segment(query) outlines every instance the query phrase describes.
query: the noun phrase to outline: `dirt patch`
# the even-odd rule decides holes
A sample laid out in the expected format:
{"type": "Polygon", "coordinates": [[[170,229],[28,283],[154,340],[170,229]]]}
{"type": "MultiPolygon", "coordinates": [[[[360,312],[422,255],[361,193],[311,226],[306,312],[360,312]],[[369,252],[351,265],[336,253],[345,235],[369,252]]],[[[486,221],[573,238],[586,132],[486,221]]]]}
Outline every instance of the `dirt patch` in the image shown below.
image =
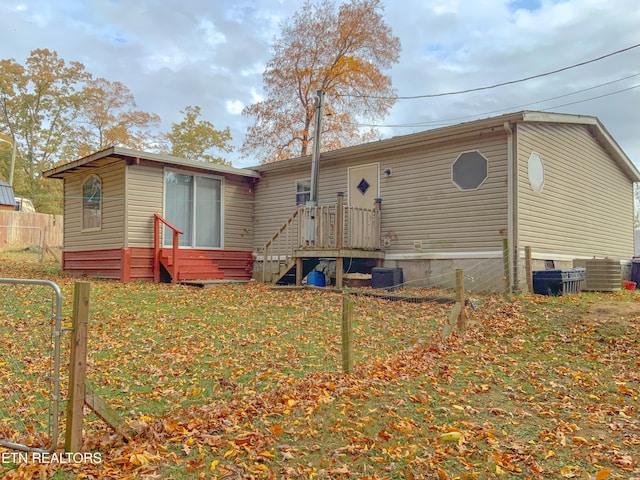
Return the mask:
{"type": "Polygon", "coordinates": [[[636,328],[640,328],[640,302],[636,301],[624,302],[601,302],[595,303],[590,307],[585,319],[586,321],[595,325],[616,324],[622,326],[628,326],[636,328]]]}

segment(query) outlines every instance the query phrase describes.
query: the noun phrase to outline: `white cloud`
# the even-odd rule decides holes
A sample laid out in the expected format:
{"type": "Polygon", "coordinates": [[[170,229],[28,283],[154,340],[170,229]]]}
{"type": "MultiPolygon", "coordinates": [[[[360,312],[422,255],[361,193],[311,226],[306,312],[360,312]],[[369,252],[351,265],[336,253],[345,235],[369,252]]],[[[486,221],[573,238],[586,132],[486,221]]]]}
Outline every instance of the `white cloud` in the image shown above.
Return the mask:
{"type": "Polygon", "coordinates": [[[239,115],[241,114],[244,107],[244,105],[240,100],[236,100],[234,101],[228,100],[226,103],[226,111],[231,114],[234,115],[239,115]]]}
{"type": "Polygon", "coordinates": [[[226,39],[225,35],[220,32],[216,30],[215,26],[212,21],[204,19],[200,23],[200,30],[202,30],[205,43],[210,46],[217,46],[226,43],[226,39]]]}
{"type": "Polygon", "coordinates": [[[434,12],[439,15],[450,13],[456,13],[458,10],[458,6],[459,2],[456,0],[443,0],[438,2],[432,7],[434,12]]]}
{"type": "MultiPolygon", "coordinates": [[[[18,5],[0,1],[0,58],[14,58],[21,64],[35,48],[48,48],[67,61],[81,61],[93,75],[124,83],[136,98],[139,109],[161,115],[164,132],[181,119],[180,110],[187,105],[200,105],[210,121],[219,127],[230,126],[236,148],[242,144],[249,120],[238,115],[243,106],[264,100],[262,73],[271,55],[270,46],[282,23],[303,5],[304,0],[244,0],[213,2],[190,0],[84,2],[80,0],[56,0],[55,5],[45,0],[19,0],[18,5]]],[[[401,61],[390,70],[394,86],[401,96],[423,95],[490,85],[554,70],[640,43],[640,11],[635,0],[439,0],[385,0],[384,18],[402,43],[401,61]]],[[[380,128],[385,136],[406,134],[457,119],[471,120],[520,105],[531,105],[530,109],[544,109],[621,90],[639,83],[635,78],[555,101],[539,101],[612,81],[638,71],[640,48],[581,67],[531,81],[469,94],[399,101],[383,123],[409,125],[404,128],[380,128]]],[[[555,109],[557,111],[598,116],[629,156],[640,163],[640,137],[636,134],[640,123],[640,88],[555,109]]]]}
{"type": "Polygon", "coordinates": [[[188,63],[189,61],[185,53],[176,49],[172,52],[165,52],[167,53],[160,52],[154,53],[148,56],[144,61],[144,66],[147,71],[152,72],[160,71],[164,69],[169,69],[174,71],[178,71],[188,63]]]}
{"type": "Polygon", "coordinates": [[[250,103],[256,103],[260,102],[264,100],[264,97],[260,94],[253,88],[251,90],[251,94],[252,102],[250,103]]]}
{"type": "Polygon", "coordinates": [[[249,67],[241,70],[240,74],[245,77],[252,76],[256,75],[261,77],[265,69],[265,64],[263,63],[257,63],[249,67]]]}

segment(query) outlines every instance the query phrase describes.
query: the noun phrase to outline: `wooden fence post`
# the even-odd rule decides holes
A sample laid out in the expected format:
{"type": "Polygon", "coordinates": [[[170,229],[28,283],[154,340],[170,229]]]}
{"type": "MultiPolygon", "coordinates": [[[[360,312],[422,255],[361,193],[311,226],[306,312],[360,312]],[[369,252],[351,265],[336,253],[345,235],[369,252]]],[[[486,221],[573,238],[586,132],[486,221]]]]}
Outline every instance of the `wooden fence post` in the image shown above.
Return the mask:
{"type": "Polygon", "coordinates": [[[462,269],[456,269],[456,302],[460,304],[461,308],[457,320],[457,326],[459,331],[464,331],[466,327],[466,317],[465,302],[464,279],[464,273],[462,269]]]}
{"type": "Polygon", "coordinates": [[[507,293],[512,293],[511,268],[510,254],[509,247],[509,242],[507,238],[503,238],[503,255],[504,273],[506,284],[507,293]]]}
{"type": "Polygon", "coordinates": [[[336,220],[336,230],[335,245],[337,250],[341,250],[343,246],[344,224],[344,192],[338,192],[337,195],[336,220]]]}
{"type": "Polygon", "coordinates": [[[529,293],[533,293],[532,260],[532,251],[530,246],[525,246],[525,267],[527,287],[529,293]]]}
{"type": "Polygon", "coordinates": [[[69,401],[67,407],[67,413],[65,439],[65,452],[79,452],[82,446],[83,412],[85,400],[86,362],[87,348],[90,286],[90,282],[76,282],[74,292],[71,345],[69,389],[69,401]]]}
{"type": "Polygon", "coordinates": [[[42,238],[42,242],[40,246],[40,255],[39,260],[41,263],[45,261],[44,260],[45,254],[48,248],[47,241],[48,232],[48,228],[46,225],[43,230],[42,238]]]}
{"type": "Polygon", "coordinates": [[[353,316],[354,302],[350,299],[349,295],[343,295],[343,302],[342,325],[342,363],[343,373],[347,374],[351,374],[353,370],[353,329],[352,320],[353,316]]]}

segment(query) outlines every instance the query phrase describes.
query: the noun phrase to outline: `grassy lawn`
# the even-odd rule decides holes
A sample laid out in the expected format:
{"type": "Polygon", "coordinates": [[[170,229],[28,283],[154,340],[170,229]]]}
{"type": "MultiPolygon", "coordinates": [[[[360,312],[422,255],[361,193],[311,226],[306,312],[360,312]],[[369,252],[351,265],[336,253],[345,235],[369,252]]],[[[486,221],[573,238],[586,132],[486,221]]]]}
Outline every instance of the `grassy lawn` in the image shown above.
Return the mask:
{"type": "MultiPolygon", "coordinates": [[[[275,290],[260,284],[232,285],[201,289],[191,287],[91,280],[88,383],[128,423],[133,439],[126,443],[90,412],[86,417],[84,449],[101,454],[101,463],[0,463],[2,478],[176,478],[357,478],[366,479],[603,478],[640,479],[640,357],[640,295],[634,291],[611,294],[586,293],[561,297],[517,296],[510,298],[473,296],[478,309],[470,313],[468,329],[442,342],[440,335],[451,305],[399,302],[354,295],[355,374],[346,377],[340,373],[342,294],[312,290],[275,290]]],[[[50,294],[33,287],[0,287],[0,374],[0,437],[36,445],[45,440],[47,416],[42,411],[42,373],[48,368],[45,344],[51,305],[50,294]]],[[[75,280],[60,273],[54,263],[39,263],[34,253],[6,252],[0,254],[0,277],[51,279],[63,290],[65,325],[69,323],[75,280]]]]}

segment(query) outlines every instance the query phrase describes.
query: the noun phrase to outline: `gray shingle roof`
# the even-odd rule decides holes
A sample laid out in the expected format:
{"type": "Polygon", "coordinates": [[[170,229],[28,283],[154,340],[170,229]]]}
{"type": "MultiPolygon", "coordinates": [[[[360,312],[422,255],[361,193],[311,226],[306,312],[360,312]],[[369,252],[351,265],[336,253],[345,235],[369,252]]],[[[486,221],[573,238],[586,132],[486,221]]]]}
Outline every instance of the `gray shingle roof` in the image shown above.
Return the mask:
{"type": "Polygon", "coordinates": [[[11,186],[7,183],[1,180],[0,181],[0,205],[8,205],[15,206],[15,199],[13,190],[11,186]]]}

